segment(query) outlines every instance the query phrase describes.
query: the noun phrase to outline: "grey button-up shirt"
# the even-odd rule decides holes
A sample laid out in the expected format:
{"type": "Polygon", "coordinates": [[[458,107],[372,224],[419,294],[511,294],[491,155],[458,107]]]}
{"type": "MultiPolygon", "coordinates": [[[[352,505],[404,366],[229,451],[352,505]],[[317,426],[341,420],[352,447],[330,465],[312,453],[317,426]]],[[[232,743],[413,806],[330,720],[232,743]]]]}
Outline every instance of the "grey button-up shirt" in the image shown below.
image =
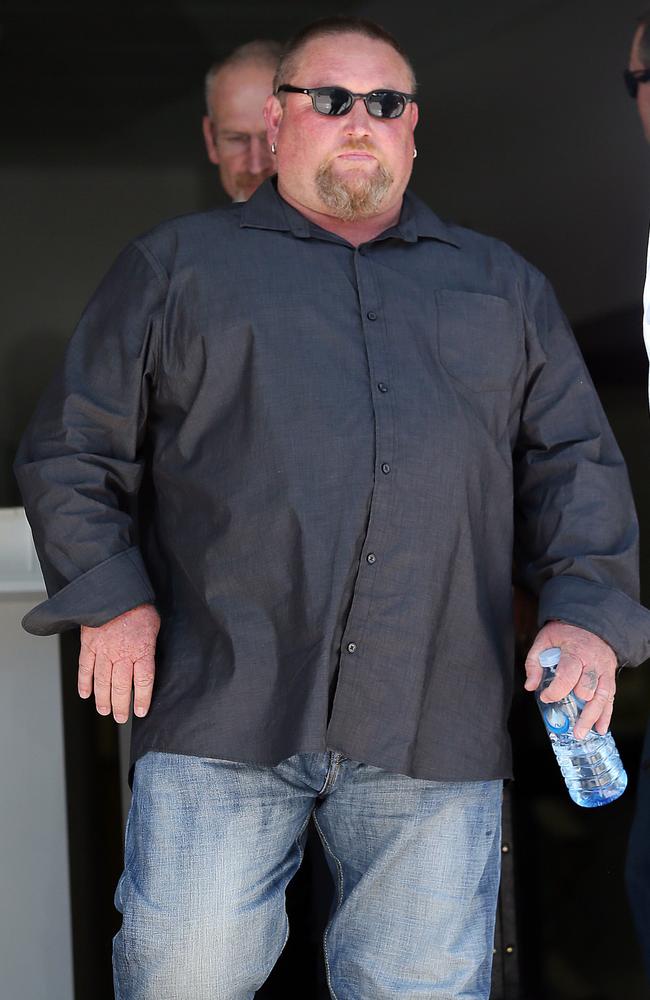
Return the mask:
{"type": "Polygon", "coordinates": [[[162,617],[152,709],[144,720],[134,719],[133,759],[150,749],[271,764],[300,751],[337,750],[355,759],[418,777],[453,780],[498,778],[511,772],[507,721],[513,681],[512,568],[540,597],[540,622],[556,617],[591,630],[610,642],[622,662],[638,663],[648,655],[650,615],[637,604],[637,528],[626,471],[568,326],[544,277],[502,243],[442,222],[414,196],[407,194],[398,225],[358,248],[312,224],[282,200],[269,180],[246,204],[170,221],[130,245],[118,258],[82,317],[61,369],[24,437],[15,466],[51,598],[28,614],[23,624],[31,633],[46,634],[81,624],[98,625],[143,602],[155,601],[162,617]]]}

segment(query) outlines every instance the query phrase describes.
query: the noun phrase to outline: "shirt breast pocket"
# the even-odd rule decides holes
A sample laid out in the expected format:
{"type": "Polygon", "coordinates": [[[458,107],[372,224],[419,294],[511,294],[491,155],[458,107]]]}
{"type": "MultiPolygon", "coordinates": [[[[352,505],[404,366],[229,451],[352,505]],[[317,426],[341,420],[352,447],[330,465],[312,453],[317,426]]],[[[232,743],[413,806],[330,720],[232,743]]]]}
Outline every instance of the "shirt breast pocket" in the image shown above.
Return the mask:
{"type": "Polygon", "coordinates": [[[439,290],[436,296],[437,341],[440,364],[453,378],[471,390],[482,392],[505,390],[512,386],[522,357],[523,347],[515,310],[508,300],[493,295],[446,290],[439,290]]]}

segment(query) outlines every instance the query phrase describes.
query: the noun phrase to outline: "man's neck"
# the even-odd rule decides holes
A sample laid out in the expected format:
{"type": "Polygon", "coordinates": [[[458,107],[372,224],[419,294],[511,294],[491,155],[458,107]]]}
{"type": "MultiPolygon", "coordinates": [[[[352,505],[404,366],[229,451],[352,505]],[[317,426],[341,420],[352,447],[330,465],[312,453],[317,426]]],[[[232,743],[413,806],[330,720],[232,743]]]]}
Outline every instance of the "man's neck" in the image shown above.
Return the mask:
{"type": "Polygon", "coordinates": [[[334,233],[356,247],[371,240],[398,222],[402,204],[402,197],[396,205],[391,205],[387,210],[371,218],[348,221],[311,209],[290,196],[278,182],[278,191],[282,198],[310,221],[326,230],[334,233]]]}

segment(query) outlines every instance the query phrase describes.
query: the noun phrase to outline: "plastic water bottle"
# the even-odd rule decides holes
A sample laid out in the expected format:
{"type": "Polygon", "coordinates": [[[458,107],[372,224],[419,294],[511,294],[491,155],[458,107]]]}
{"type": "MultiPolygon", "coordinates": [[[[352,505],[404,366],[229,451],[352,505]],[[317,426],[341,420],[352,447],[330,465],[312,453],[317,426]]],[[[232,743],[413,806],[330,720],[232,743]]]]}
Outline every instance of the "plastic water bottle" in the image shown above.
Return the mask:
{"type": "Polygon", "coordinates": [[[540,694],[553,681],[561,653],[560,647],[552,647],[540,652],[539,663],[543,670],[543,678],[535,694],[552,746],[570,795],[574,802],[581,806],[590,808],[600,806],[613,801],[621,795],[627,786],[627,775],[624,769],[611,732],[601,736],[592,729],[582,741],[575,738],[573,732],[574,725],[585,702],[572,692],[560,701],[546,704],[540,700],[540,694]]]}

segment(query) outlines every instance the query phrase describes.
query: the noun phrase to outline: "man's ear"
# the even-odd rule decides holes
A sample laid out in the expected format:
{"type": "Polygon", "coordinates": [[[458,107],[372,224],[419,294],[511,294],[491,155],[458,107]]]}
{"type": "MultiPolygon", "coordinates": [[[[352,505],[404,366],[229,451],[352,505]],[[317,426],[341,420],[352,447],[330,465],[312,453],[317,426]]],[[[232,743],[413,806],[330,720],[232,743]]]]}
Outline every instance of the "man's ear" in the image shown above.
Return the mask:
{"type": "Polygon", "coordinates": [[[278,98],[274,95],[270,95],[266,100],[263,111],[267,132],[267,137],[270,144],[277,141],[280,123],[283,116],[283,108],[278,98]]]}
{"type": "Polygon", "coordinates": [[[202,120],[203,133],[206,150],[209,159],[211,163],[218,165],[220,161],[215,141],[214,124],[212,120],[209,116],[205,115],[202,120]]]}

